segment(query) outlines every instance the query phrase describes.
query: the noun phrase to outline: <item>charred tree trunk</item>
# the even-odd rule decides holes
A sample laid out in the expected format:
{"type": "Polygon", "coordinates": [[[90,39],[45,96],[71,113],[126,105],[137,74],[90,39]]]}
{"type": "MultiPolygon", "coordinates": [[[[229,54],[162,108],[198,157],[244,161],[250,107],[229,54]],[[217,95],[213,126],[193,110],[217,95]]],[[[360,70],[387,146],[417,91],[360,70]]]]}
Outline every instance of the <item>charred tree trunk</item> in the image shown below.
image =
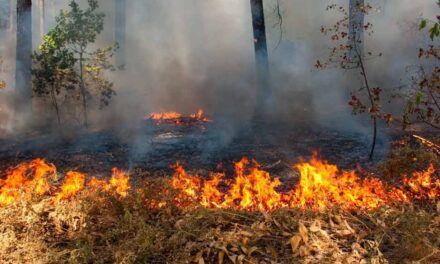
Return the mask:
{"type": "Polygon", "coordinates": [[[349,45],[352,47],[350,51],[349,58],[351,62],[359,64],[359,60],[357,57],[359,53],[361,57],[364,54],[363,49],[364,43],[363,45],[364,37],[364,22],[365,18],[364,5],[364,0],[350,0],[349,5],[349,45]],[[356,52],[356,48],[359,52],[356,52]]]}
{"type": "Polygon", "coordinates": [[[119,46],[119,49],[116,55],[116,63],[118,66],[125,65],[126,62],[125,57],[126,34],[126,0],[115,0],[115,39],[119,46]]]}
{"type": "Polygon", "coordinates": [[[22,111],[27,109],[31,109],[32,83],[32,78],[31,74],[32,62],[31,56],[32,52],[32,15],[31,11],[32,7],[32,0],[17,0],[17,15],[16,60],[16,78],[17,100],[17,110],[22,111]]]}
{"type": "Polygon", "coordinates": [[[265,19],[264,17],[263,0],[250,0],[251,5],[252,19],[254,42],[255,56],[257,73],[258,89],[257,99],[259,103],[259,105],[263,106],[267,103],[265,101],[270,95],[269,70],[268,52],[266,36],[265,19]]]}
{"type": "Polygon", "coordinates": [[[42,39],[45,33],[45,1],[43,0],[39,0],[39,28],[40,38],[42,39]]]}

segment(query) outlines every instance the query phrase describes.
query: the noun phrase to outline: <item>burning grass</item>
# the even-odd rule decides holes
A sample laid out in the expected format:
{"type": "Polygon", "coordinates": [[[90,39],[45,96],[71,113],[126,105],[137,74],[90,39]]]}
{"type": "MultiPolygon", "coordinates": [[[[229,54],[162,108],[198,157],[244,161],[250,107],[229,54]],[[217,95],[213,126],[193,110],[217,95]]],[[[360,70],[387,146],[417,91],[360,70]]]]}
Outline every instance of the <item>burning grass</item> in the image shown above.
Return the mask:
{"type": "Polygon", "coordinates": [[[361,177],[350,171],[341,171],[337,167],[315,157],[309,162],[305,161],[291,167],[300,173],[299,183],[291,190],[281,191],[282,183],[263,170],[255,160],[243,159],[235,164],[235,174],[233,179],[219,172],[213,172],[207,180],[185,171],[181,162],[175,165],[175,173],[171,179],[150,179],[135,187],[130,185],[127,173],[113,168],[111,180],[100,180],[79,172],[68,172],[60,184],[55,166],[40,160],[23,163],[7,171],[5,179],[0,182],[0,220],[0,262],[11,263],[35,262],[44,263],[72,262],[77,263],[241,263],[289,263],[302,260],[308,263],[373,263],[397,262],[404,259],[431,262],[440,261],[440,223],[439,210],[440,180],[434,166],[402,177],[401,185],[390,186],[375,178],[361,177]]]}
{"type": "Polygon", "coordinates": [[[205,115],[203,110],[199,109],[196,113],[185,116],[177,112],[157,112],[153,113],[145,118],[146,120],[150,120],[154,121],[157,125],[164,124],[169,124],[187,126],[207,123],[212,121],[205,115]]]}

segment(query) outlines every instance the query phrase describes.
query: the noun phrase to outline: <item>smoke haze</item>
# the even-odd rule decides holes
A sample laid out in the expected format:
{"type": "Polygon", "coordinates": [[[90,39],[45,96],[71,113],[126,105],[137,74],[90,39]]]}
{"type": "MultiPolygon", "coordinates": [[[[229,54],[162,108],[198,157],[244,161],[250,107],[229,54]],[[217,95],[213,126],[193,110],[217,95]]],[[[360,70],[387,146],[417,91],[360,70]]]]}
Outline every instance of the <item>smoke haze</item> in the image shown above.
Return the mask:
{"type": "MultiPolygon", "coordinates": [[[[238,0],[153,0],[149,1],[131,0],[127,2],[126,69],[109,77],[114,81],[117,94],[108,108],[103,110],[93,109],[93,122],[99,126],[111,126],[118,129],[132,129],[147,114],[154,111],[175,111],[189,113],[201,108],[225,124],[225,134],[233,133],[236,127],[251,119],[256,107],[256,95],[254,53],[251,17],[249,1],[238,0]]],[[[340,18],[338,13],[324,10],[330,2],[348,5],[348,1],[327,1],[279,0],[282,14],[282,37],[279,43],[280,31],[275,10],[277,0],[265,0],[265,7],[273,92],[274,97],[273,114],[282,121],[294,125],[307,119],[334,128],[346,130],[367,131],[363,118],[353,118],[347,105],[348,93],[361,87],[357,72],[332,70],[316,71],[313,67],[317,59],[325,60],[332,44],[320,31],[321,25],[329,25],[340,18]]],[[[374,24],[374,35],[366,38],[366,49],[381,52],[385,55],[369,62],[368,67],[374,86],[379,85],[385,89],[390,89],[408,81],[405,66],[417,63],[417,51],[423,34],[417,31],[417,22],[420,17],[433,17],[435,9],[435,1],[427,0],[420,1],[404,0],[381,1],[377,0],[371,2],[374,10],[365,19],[374,24]]],[[[13,88],[13,76],[15,52],[14,30],[2,30],[0,48],[3,61],[1,77],[9,83],[8,88],[0,94],[2,103],[0,131],[13,132],[11,122],[10,99],[13,88]]],[[[106,13],[105,28],[96,46],[108,46],[114,42],[114,1],[100,1],[101,10],[106,13]]],[[[59,1],[46,1],[46,30],[54,25],[54,18],[61,8],[67,8],[69,0],[59,1]]],[[[36,2],[33,7],[34,33],[34,48],[39,44],[38,7],[36,2]]],[[[3,11],[6,6],[0,5],[3,11]]]]}

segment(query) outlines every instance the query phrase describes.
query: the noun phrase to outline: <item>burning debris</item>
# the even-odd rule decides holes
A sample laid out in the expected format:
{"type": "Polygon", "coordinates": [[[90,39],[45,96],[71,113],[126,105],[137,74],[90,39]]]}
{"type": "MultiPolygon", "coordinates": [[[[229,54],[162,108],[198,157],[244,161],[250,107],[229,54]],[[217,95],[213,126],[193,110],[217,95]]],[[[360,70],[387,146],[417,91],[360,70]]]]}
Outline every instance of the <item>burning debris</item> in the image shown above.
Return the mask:
{"type": "Polygon", "coordinates": [[[212,121],[208,117],[204,115],[204,111],[200,108],[196,113],[185,116],[179,113],[175,112],[156,112],[145,118],[146,120],[150,120],[154,121],[157,125],[164,124],[169,124],[187,126],[197,125],[207,123],[212,121]]]}
{"type": "MultiPolygon", "coordinates": [[[[178,192],[171,202],[174,206],[200,206],[209,208],[243,210],[248,211],[273,211],[277,209],[290,208],[321,210],[335,208],[342,208],[346,210],[370,210],[379,208],[383,206],[409,202],[414,199],[419,200],[437,200],[440,195],[440,180],[436,175],[436,169],[431,165],[426,171],[416,172],[410,177],[403,174],[402,185],[396,187],[390,186],[377,178],[371,177],[362,178],[353,171],[344,171],[326,161],[318,159],[315,155],[310,162],[302,162],[291,167],[299,172],[299,182],[292,190],[286,190],[278,178],[274,178],[255,161],[244,158],[235,164],[234,168],[235,174],[233,179],[222,173],[210,173],[211,179],[205,180],[198,176],[187,173],[180,162],[174,166],[175,172],[168,184],[178,192]]],[[[41,159],[37,159],[30,162],[23,163],[14,168],[9,169],[6,173],[6,179],[0,182],[0,206],[7,206],[18,201],[23,197],[50,195],[56,201],[71,199],[80,192],[88,192],[101,191],[113,193],[120,197],[126,197],[131,189],[137,189],[130,186],[128,174],[114,167],[110,181],[100,180],[94,177],[89,177],[84,173],[72,171],[67,172],[64,182],[60,186],[56,184],[57,171],[54,165],[47,163],[41,159]]],[[[170,201],[155,201],[162,206],[166,206],[170,201]]],[[[152,204],[147,204],[146,208],[153,208],[152,204]]]]}

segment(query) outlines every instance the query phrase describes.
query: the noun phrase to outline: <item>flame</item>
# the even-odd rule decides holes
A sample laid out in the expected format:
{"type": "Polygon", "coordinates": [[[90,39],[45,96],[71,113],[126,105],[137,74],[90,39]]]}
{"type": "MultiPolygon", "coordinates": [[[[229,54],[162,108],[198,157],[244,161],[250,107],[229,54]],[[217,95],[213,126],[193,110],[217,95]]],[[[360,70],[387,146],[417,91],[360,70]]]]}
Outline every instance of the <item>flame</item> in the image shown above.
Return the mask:
{"type": "Polygon", "coordinates": [[[90,181],[88,182],[87,187],[93,191],[97,191],[99,190],[108,192],[114,190],[114,192],[123,197],[127,196],[130,189],[129,177],[125,172],[117,168],[112,168],[112,176],[109,181],[97,179],[96,177],[92,177],[90,181]]]}
{"type": "Polygon", "coordinates": [[[130,188],[129,178],[125,172],[117,168],[113,168],[112,171],[112,178],[111,178],[109,183],[111,187],[115,189],[116,193],[123,197],[126,197],[130,188]]]}
{"type": "Polygon", "coordinates": [[[144,119],[149,119],[155,121],[157,125],[158,124],[165,123],[169,123],[177,125],[187,125],[197,123],[203,123],[212,122],[209,118],[204,115],[204,111],[200,108],[197,112],[188,116],[183,116],[182,114],[175,112],[155,112],[150,115],[144,119]]]}
{"type": "Polygon", "coordinates": [[[409,202],[411,197],[422,199],[437,199],[440,195],[440,179],[434,180],[435,168],[431,165],[427,171],[414,173],[412,178],[404,178],[401,188],[388,186],[377,178],[368,177],[363,179],[353,171],[342,171],[336,166],[319,159],[315,155],[310,162],[303,162],[293,166],[300,174],[299,182],[293,190],[286,192],[276,190],[282,185],[278,178],[272,179],[269,173],[261,169],[259,164],[255,161],[250,162],[246,157],[235,164],[235,178],[233,182],[224,181],[224,174],[212,173],[210,180],[202,181],[199,177],[190,175],[185,171],[182,165],[178,163],[175,167],[176,172],[171,180],[171,185],[189,198],[199,202],[201,206],[209,208],[220,208],[246,210],[256,210],[269,211],[281,208],[295,208],[319,210],[335,207],[343,208],[348,210],[357,209],[371,210],[386,205],[409,202]],[[222,182],[228,187],[226,192],[222,192],[219,188],[222,182]]]}
{"type": "Polygon", "coordinates": [[[408,186],[412,193],[415,198],[420,199],[435,199],[440,196],[440,179],[436,179],[434,182],[433,176],[435,172],[434,166],[431,164],[428,170],[420,172],[414,172],[412,178],[404,177],[403,182],[408,186]]]}
{"type": "Polygon", "coordinates": [[[66,175],[66,178],[64,183],[61,187],[61,189],[56,198],[58,201],[64,199],[68,199],[73,197],[80,191],[84,189],[85,181],[85,174],[78,172],[73,171],[69,171],[66,175]]]}
{"type": "Polygon", "coordinates": [[[152,113],[149,118],[153,120],[160,121],[166,120],[177,119],[181,118],[182,115],[180,113],[174,112],[168,112],[158,113],[154,112],[156,113],[152,113]]]}
{"type": "Polygon", "coordinates": [[[201,185],[201,181],[198,177],[194,176],[188,175],[180,162],[177,162],[174,167],[175,168],[175,172],[171,181],[171,186],[176,189],[181,191],[188,196],[193,198],[197,197],[197,196],[200,191],[201,185]]]}
{"type": "MultiPolygon", "coordinates": [[[[413,200],[436,200],[440,198],[440,181],[432,164],[426,171],[415,172],[410,176],[403,176],[402,185],[394,187],[386,184],[378,178],[360,176],[353,171],[344,171],[326,161],[318,159],[316,155],[308,162],[302,162],[291,167],[299,172],[299,180],[296,186],[289,190],[283,189],[281,181],[262,169],[258,163],[245,158],[235,163],[233,180],[228,180],[224,173],[210,173],[210,179],[205,180],[198,176],[187,173],[181,163],[177,162],[174,166],[175,173],[168,183],[178,192],[171,202],[180,207],[199,205],[208,208],[218,208],[223,209],[272,211],[281,208],[294,208],[320,210],[337,207],[349,210],[357,209],[370,210],[383,206],[409,202],[413,200]]],[[[53,164],[47,163],[42,159],[37,159],[32,161],[22,163],[15,167],[7,170],[5,179],[0,181],[0,206],[7,206],[16,202],[23,198],[47,195],[58,201],[72,198],[80,192],[92,192],[99,190],[123,197],[128,196],[131,189],[128,174],[117,168],[112,168],[112,177],[108,180],[102,180],[92,177],[80,172],[71,171],[67,173],[63,184],[59,187],[51,186],[48,176],[56,176],[57,170],[53,164]],[[87,183],[86,178],[91,178],[87,183]]],[[[149,208],[161,208],[169,204],[170,199],[161,200],[160,194],[170,194],[165,187],[157,198],[146,206],[149,208]]]]}
{"type": "Polygon", "coordinates": [[[278,178],[272,180],[269,173],[259,169],[259,164],[254,161],[253,165],[250,169],[249,173],[246,173],[246,168],[249,164],[248,158],[244,158],[235,164],[235,171],[236,177],[223,203],[223,207],[232,208],[236,207],[242,209],[249,209],[272,210],[280,206],[281,204],[281,196],[275,189],[281,184],[278,178]]]}
{"type": "Polygon", "coordinates": [[[21,189],[27,188],[29,193],[34,193],[38,195],[42,195],[48,192],[50,188],[47,178],[48,175],[56,174],[56,169],[55,165],[46,163],[43,159],[35,159],[35,160],[19,164],[18,166],[7,171],[6,179],[0,181],[0,206],[8,205],[16,201],[20,195],[21,189]],[[34,173],[33,179],[29,179],[27,175],[33,173],[34,173]]]}

